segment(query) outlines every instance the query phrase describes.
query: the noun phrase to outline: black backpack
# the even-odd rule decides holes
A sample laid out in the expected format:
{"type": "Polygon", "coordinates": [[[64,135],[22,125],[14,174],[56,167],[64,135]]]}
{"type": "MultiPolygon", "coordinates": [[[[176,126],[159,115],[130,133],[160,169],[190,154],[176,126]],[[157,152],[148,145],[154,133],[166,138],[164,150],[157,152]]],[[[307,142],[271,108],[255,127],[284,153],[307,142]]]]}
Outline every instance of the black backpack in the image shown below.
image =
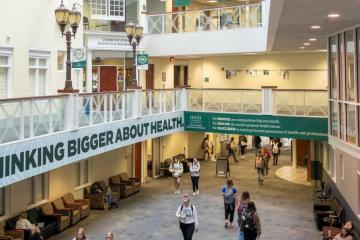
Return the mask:
{"type": "Polygon", "coordinates": [[[245,209],[242,214],[241,220],[242,219],[243,228],[248,230],[252,230],[256,228],[255,221],[254,213],[250,211],[247,209],[245,209]]]}

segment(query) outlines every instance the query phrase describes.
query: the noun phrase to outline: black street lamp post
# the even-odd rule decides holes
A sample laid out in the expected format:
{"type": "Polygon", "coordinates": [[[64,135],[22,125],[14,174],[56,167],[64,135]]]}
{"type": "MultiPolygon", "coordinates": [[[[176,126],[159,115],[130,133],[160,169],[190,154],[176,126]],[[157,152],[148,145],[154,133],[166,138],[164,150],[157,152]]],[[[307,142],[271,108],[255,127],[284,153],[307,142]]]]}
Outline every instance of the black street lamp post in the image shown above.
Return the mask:
{"type": "Polygon", "coordinates": [[[139,25],[135,25],[132,23],[128,23],[125,28],[129,42],[132,48],[133,57],[132,76],[132,80],[131,85],[127,88],[133,89],[137,89],[142,88],[138,86],[136,74],[137,70],[136,57],[136,52],[137,46],[139,46],[140,41],[143,34],[143,27],[139,25]]]}
{"type": "Polygon", "coordinates": [[[70,11],[64,6],[63,1],[61,1],[60,7],[55,10],[55,14],[56,20],[60,28],[62,35],[66,37],[67,52],[66,69],[66,77],[65,88],[57,91],[60,93],[76,93],[80,90],[73,89],[71,76],[71,61],[70,57],[71,53],[71,37],[75,37],[81,18],[81,12],[76,9],[75,4],[70,11]],[[65,32],[66,27],[67,31],[65,32]]]}

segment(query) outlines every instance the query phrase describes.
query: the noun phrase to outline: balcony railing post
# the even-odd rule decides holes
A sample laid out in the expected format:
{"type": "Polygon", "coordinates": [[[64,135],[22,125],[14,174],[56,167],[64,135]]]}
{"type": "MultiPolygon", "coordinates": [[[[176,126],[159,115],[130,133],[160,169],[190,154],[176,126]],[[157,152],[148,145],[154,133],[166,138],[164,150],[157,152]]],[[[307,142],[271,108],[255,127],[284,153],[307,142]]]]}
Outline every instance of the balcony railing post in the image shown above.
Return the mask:
{"type": "Polygon", "coordinates": [[[184,111],[188,110],[188,96],[189,90],[185,88],[182,88],[180,94],[180,110],[184,111]]]}
{"type": "Polygon", "coordinates": [[[49,120],[48,118],[49,124],[49,133],[52,133],[53,131],[53,105],[52,107],[54,99],[50,98],[48,101],[50,102],[48,102],[49,106],[49,120]]]}
{"type": "Polygon", "coordinates": [[[125,93],[121,94],[121,119],[123,120],[125,119],[126,109],[126,97],[127,93],[123,92],[125,93]]]}
{"type": "Polygon", "coordinates": [[[141,101],[140,100],[140,92],[139,90],[135,90],[131,92],[131,104],[130,102],[131,111],[130,116],[131,114],[131,118],[135,118],[139,117],[139,110],[141,101]]]}
{"type": "Polygon", "coordinates": [[[148,95],[149,99],[148,102],[149,100],[149,114],[151,115],[153,111],[153,102],[152,104],[153,96],[153,91],[148,92],[149,96],[148,95]]]}
{"type": "Polygon", "coordinates": [[[162,27],[161,25],[162,29],[162,34],[165,34],[165,23],[166,17],[164,13],[161,17],[162,21],[161,20],[162,23],[162,27]]]}
{"type": "Polygon", "coordinates": [[[76,128],[76,124],[77,114],[75,100],[77,98],[77,94],[68,94],[66,98],[67,98],[65,110],[65,119],[64,117],[65,123],[65,130],[71,131],[75,129],[76,128]]]}
{"type": "Polygon", "coordinates": [[[217,9],[217,30],[220,30],[221,28],[221,20],[220,9],[217,9]]]}
{"type": "Polygon", "coordinates": [[[263,87],[262,90],[262,112],[263,114],[272,115],[272,111],[273,107],[272,101],[273,89],[270,87],[263,87]]]}
{"type": "Polygon", "coordinates": [[[29,126],[30,126],[29,130],[30,138],[33,137],[34,137],[34,99],[31,99],[30,103],[29,101],[30,105],[30,121],[29,126]]]}
{"type": "Polygon", "coordinates": [[[24,100],[21,100],[20,105],[20,139],[24,139],[25,137],[25,121],[24,104],[25,104],[24,100]]]}
{"type": "Polygon", "coordinates": [[[111,92],[109,95],[109,121],[112,122],[113,120],[113,95],[111,92]]]}

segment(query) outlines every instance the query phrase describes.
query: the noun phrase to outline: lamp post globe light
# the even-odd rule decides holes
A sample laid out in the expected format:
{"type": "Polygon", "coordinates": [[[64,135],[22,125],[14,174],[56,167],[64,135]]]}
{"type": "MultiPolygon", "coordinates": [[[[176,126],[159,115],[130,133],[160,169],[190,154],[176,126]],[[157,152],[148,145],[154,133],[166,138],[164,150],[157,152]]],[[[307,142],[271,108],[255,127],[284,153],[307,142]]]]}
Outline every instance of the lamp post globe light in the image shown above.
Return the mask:
{"type": "Polygon", "coordinates": [[[60,29],[62,36],[66,36],[67,53],[66,66],[66,75],[65,88],[57,91],[60,93],[76,93],[80,90],[73,89],[72,85],[71,72],[71,62],[70,58],[71,50],[71,37],[75,37],[81,18],[81,12],[77,10],[74,3],[72,10],[70,10],[65,7],[62,0],[59,8],[55,9],[55,17],[60,29]]]}
{"type": "Polygon", "coordinates": [[[136,54],[136,50],[137,46],[139,46],[143,33],[143,27],[139,25],[136,25],[132,23],[128,23],[127,25],[126,23],[125,30],[130,44],[132,48],[133,57],[132,76],[132,80],[131,85],[127,88],[133,89],[137,89],[142,88],[137,85],[137,76],[136,71],[137,73],[136,54]]]}

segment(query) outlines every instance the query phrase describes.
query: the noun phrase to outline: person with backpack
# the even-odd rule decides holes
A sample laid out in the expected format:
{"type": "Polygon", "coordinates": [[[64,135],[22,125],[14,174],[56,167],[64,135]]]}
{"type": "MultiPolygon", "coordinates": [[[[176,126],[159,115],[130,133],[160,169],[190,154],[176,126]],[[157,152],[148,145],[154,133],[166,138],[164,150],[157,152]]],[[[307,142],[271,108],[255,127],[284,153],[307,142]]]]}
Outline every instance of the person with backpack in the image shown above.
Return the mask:
{"type": "Polygon", "coordinates": [[[260,185],[264,184],[263,183],[264,169],[265,164],[264,159],[261,152],[260,150],[256,156],[255,161],[255,168],[257,171],[257,180],[260,185]]]}
{"type": "Polygon", "coordinates": [[[225,217],[225,223],[224,228],[231,227],[229,228],[233,227],[234,214],[235,210],[235,202],[237,190],[233,183],[232,179],[227,179],[226,185],[223,186],[221,190],[221,193],[224,199],[225,217]]]}
{"type": "Polygon", "coordinates": [[[209,140],[209,136],[207,133],[206,135],[202,142],[201,147],[204,151],[203,157],[203,161],[206,162],[206,157],[207,155],[207,159],[210,160],[210,153],[211,145],[209,140]]]}
{"type": "Polygon", "coordinates": [[[199,180],[200,164],[199,162],[195,157],[192,163],[190,163],[190,171],[192,184],[193,190],[193,196],[197,195],[198,197],[199,193],[199,180]]]}
{"type": "Polygon", "coordinates": [[[244,240],[243,232],[241,229],[241,222],[242,214],[247,207],[249,202],[250,202],[250,195],[248,191],[244,191],[241,196],[242,197],[238,199],[236,207],[237,212],[238,216],[238,225],[240,229],[239,240],[244,240]]]}
{"type": "Polygon", "coordinates": [[[275,140],[272,145],[272,149],[273,161],[273,166],[278,165],[278,158],[280,154],[280,142],[277,140],[275,140]]]}
{"type": "Polygon", "coordinates": [[[183,173],[183,166],[181,162],[180,162],[176,156],[175,158],[174,156],[173,161],[169,168],[169,172],[171,172],[173,177],[174,177],[174,184],[175,190],[174,194],[180,194],[180,185],[181,177],[183,173]]]}
{"type": "Polygon", "coordinates": [[[271,154],[269,150],[267,149],[269,148],[263,147],[261,151],[261,155],[263,156],[264,162],[264,176],[267,177],[269,172],[269,162],[271,158],[271,154]]]}
{"type": "Polygon", "coordinates": [[[234,137],[231,137],[230,143],[228,147],[228,154],[227,158],[228,160],[230,156],[233,156],[235,162],[238,163],[238,161],[235,155],[237,149],[237,145],[236,145],[234,137]]]}
{"type": "Polygon", "coordinates": [[[243,211],[241,219],[241,226],[240,228],[242,232],[243,230],[244,240],[255,240],[260,237],[261,233],[261,230],[260,219],[255,206],[254,202],[250,201],[248,204],[247,208],[243,211]]]}
{"type": "Polygon", "coordinates": [[[238,141],[240,152],[241,158],[245,158],[245,150],[247,146],[247,137],[245,135],[241,135],[239,138],[239,143],[238,141]]]}
{"type": "Polygon", "coordinates": [[[259,150],[261,148],[261,144],[262,140],[260,136],[254,136],[254,145],[257,150],[259,150]]]}
{"type": "Polygon", "coordinates": [[[189,194],[184,194],[183,198],[183,202],[178,208],[175,215],[179,220],[180,229],[182,233],[184,240],[192,240],[193,233],[198,231],[198,227],[199,223],[198,222],[198,218],[196,209],[194,205],[190,204],[190,199],[188,195],[189,194]]]}

